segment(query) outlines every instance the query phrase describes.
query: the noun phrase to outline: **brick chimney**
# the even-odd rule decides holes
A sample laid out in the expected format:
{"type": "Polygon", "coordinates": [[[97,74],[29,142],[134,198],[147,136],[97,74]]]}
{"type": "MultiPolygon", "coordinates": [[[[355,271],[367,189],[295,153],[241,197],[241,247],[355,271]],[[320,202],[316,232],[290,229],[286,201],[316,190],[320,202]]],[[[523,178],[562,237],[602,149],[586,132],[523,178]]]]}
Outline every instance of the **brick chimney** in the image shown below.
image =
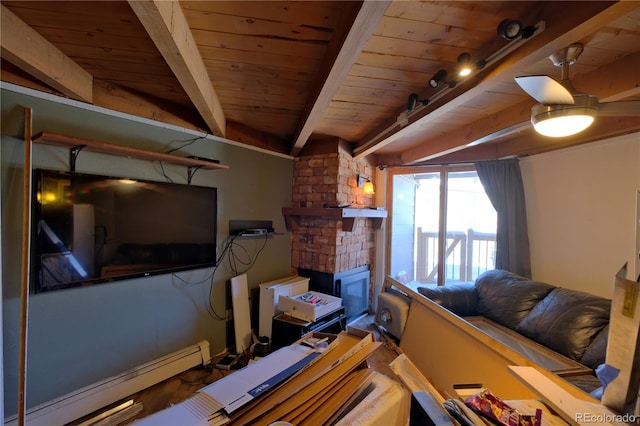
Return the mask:
{"type": "MultiPolygon", "coordinates": [[[[364,208],[374,206],[374,195],[366,195],[357,184],[357,176],[362,175],[373,180],[375,168],[365,160],[357,160],[350,155],[346,142],[336,139],[313,142],[311,147],[306,147],[295,161],[293,183],[293,203],[294,207],[311,208],[334,207],[347,205],[351,207],[364,208]]],[[[343,231],[343,220],[339,218],[308,216],[300,216],[296,227],[292,231],[292,269],[302,268],[333,274],[368,265],[373,269],[372,261],[374,257],[374,230],[370,221],[365,218],[356,218],[352,231],[343,231]]]]}

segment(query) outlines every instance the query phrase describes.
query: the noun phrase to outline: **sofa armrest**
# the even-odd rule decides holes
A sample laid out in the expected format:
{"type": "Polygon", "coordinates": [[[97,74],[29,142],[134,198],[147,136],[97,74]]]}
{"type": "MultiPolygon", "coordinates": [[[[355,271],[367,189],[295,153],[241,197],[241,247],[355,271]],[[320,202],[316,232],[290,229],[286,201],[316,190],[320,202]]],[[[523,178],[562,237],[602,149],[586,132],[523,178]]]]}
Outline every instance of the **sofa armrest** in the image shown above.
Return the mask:
{"type": "Polygon", "coordinates": [[[429,299],[459,316],[474,316],[478,315],[477,307],[478,305],[478,295],[474,283],[470,282],[441,286],[418,287],[418,292],[429,299]]]}

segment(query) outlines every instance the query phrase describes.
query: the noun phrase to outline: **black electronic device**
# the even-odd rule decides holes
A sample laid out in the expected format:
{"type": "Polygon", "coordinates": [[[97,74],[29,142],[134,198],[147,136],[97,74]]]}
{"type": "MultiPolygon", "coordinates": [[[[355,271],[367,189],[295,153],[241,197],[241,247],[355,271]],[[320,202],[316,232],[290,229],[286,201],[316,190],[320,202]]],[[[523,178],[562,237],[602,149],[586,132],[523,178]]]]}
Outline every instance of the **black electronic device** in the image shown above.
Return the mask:
{"type": "Polygon", "coordinates": [[[196,160],[208,162],[218,164],[221,162],[219,160],[210,158],[192,155],[191,155],[186,158],[196,159],[194,160],[196,160]]]}
{"type": "Polygon", "coordinates": [[[272,321],[272,349],[278,349],[282,347],[293,343],[309,333],[328,333],[337,334],[346,329],[347,318],[345,314],[345,309],[342,305],[341,307],[320,317],[315,321],[307,321],[284,314],[280,314],[275,316],[272,321]]]}
{"type": "Polygon", "coordinates": [[[310,278],[309,289],[310,290],[342,298],[342,302],[345,308],[347,320],[351,320],[367,312],[369,305],[369,292],[370,274],[369,265],[359,267],[334,274],[302,268],[297,269],[300,276],[310,278]]]}
{"type": "Polygon", "coordinates": [[[156,182],[37,169],[34,173],[34,199],[32,203],[32,244],[31,257],[33,289],[37,292],[54,290],[129,278],[213,266],[216,261],[216,226],[217,188],[162,182],[156,182]]]}
{"type": "Polygon", "coordinates": [[[215,367],[219,369],[226,370],[230,370],[237,366],[240,359],[238,355],[232,354],[226,354],[222,359],[217,362],[216,361],[215,367]]]}
{"type": "Polygon", "coordinates": [[[273,222],[269,220],[229,220],[229,234],[232,235],[248,236],[265,235],[265,234],[274,233],[273,222]]]}

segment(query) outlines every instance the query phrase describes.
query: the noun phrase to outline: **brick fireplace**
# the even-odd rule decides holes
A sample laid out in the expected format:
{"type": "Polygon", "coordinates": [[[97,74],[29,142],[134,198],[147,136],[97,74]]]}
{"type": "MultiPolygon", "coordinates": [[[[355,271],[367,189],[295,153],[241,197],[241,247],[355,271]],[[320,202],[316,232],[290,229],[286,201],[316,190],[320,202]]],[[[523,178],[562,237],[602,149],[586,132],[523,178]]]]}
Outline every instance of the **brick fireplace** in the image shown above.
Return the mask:
{"type": "MultiPolygon", "coordinates": [[[[292,268],[298,272],[302,271],[311,278],[310,287],[314,290],[314,282],[332,280],[336,277],[349,277],[351,270],[355,274],[368,269],[366,284],[368,288],[374,267],[372,263],[374,255],[375,222],[365,217],[357,217],[349,222],[338,215],[339,206],[348,205],[366,213],[374,204],[374,195],[366,195],[357,184],[357,176],[362,175],[373,180],[376,168],[365,160],[357,160],[350,155],[344,141],[332,140],[313,144],[314,149],[304,151],[296,159],[294,168],[293,193],[293,204],[297,211],[295,226],[291,226],[292,238],[292,268]],[[314,210],[315,215],[305,215],[306,209],[314,210]]],[[[371,292],[367,288],[365,293],[367,300],[359,302],[368,307],[371,303],[368,299],[371,292]]],[[[327,290],[324,285],[316,291],[327,290]]],[[[347,302],[342,294],[345,307],[347,302]]],[[[338,288],[342,278],[338,278],[338,288]]]]}

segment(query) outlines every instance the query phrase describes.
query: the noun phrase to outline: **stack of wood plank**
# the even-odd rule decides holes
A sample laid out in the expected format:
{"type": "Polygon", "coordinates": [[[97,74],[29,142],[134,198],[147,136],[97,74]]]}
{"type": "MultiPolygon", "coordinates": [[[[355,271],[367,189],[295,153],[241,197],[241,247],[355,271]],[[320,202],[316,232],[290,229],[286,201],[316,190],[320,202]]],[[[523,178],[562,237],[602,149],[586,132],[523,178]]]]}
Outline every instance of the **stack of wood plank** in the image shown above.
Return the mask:
{"type": "Polygon", "coordinates": [[[258,425],[268,425],[276,421],[286,421],[296,425],[308,425],[333,424],[360,400],[361,396],[365,393],[375,374],[371,369],[366,368],[366,360],[382,343],[375,342],[369,333],[357,335],[341,332],[326,351],[312,363],[279,387],[252,401],[230,416],[230,424],[239,425],[249,424],[258,425]]]}

